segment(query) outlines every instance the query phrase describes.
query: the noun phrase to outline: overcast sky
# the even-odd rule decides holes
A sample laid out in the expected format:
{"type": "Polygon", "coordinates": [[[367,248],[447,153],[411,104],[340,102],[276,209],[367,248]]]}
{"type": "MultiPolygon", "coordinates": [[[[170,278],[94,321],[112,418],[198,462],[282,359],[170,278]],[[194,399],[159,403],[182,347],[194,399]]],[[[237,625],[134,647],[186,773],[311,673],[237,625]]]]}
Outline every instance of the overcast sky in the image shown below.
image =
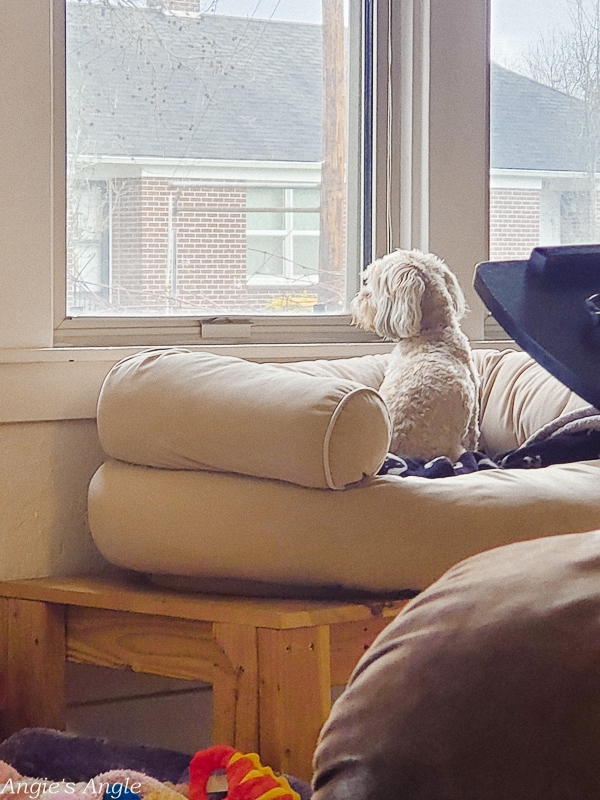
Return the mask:
{"type": "MultiPolygon", "coordinates": [[[[510,68],[518,67],[519,59],[526,54],[530,44],[535,44],[541,34],[551,33],[555,29],[569,24],[568,7],[568,0],[492,0],[492,58],[510,68]]],[[[266,19],[282,19],[316,23],[321,23],[321,10],[322,0],[202,0],[203,9],[221,14],[232,14],[238,16],[251,16],[266,19]]],[[[348,0],[343,3],[348,6],[348,0]]]]}
{"type": "Polygon", "coordinates": [[[530,44],[535,44],[541,35],[550,34],[555,30],[569,26],[568,0],[492,0],[492,59],[510,68],[517,67],[520,56],[526,54],[530,44]]]}
{"type": "Polygon", "coordinates": [[[322,0],[202,0],[203,7],[219,14],[232,14],[238,16],[249,16],[270,19],[281,19],[317,23],[321,23],[321,8],[322,0]]]}

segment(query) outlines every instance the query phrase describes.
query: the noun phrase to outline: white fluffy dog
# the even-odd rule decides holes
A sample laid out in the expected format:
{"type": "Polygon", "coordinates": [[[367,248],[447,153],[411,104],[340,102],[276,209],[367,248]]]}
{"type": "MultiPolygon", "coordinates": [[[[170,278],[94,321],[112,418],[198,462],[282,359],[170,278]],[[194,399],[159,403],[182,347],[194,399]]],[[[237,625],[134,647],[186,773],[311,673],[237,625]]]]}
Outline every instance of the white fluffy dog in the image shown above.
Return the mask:
{"type": "Polygon", "coordinates": [[[414,250],[409,251],[397,250],[370,264],[365,271],[362,289],[352,302],[352,322],[362,328],[373,331],[383,338],[399,342],[392,353],[384,380],[379,390],[390,411],[393,427],[391,450],[396,455],[429,460],[442,454],[455,462],[462,452],[476,450],[478,443],[478,379],[468,340],[458,324],[466,310],[466,302],[457,280],[445,263],[434,255],[414,250]]]}

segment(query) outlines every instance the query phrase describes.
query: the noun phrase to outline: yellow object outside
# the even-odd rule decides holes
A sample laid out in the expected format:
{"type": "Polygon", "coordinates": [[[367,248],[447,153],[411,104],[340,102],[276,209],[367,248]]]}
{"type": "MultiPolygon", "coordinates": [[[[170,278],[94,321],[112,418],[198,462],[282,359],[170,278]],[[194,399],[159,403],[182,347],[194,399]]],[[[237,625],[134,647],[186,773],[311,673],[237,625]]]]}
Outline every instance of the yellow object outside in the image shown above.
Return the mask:
{"type": "Polygon", "coordinates": [[[300,309],[313,308],[318,302],[318,297],[305,292],[300,295],[282,295],[272,298],[268,303],[268,307],[271,308],[281,310],[289,310],[295,308],[300,309]]]}

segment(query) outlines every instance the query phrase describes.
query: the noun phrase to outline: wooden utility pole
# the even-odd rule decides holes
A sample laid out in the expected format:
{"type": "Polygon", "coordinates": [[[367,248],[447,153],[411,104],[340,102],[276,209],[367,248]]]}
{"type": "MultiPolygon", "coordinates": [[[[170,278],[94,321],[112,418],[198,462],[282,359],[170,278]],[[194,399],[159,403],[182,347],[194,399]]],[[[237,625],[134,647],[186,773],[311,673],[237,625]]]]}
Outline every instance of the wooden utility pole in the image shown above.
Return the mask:
{"type": "Polygon", "coordinates": [[[345,34],[343,0],[322,0],[323,123],[320,216],[319,276],[319,303],[327,310],[340,310],[343,305],[345,281],[345,191],[346,146],[345,34]]]}

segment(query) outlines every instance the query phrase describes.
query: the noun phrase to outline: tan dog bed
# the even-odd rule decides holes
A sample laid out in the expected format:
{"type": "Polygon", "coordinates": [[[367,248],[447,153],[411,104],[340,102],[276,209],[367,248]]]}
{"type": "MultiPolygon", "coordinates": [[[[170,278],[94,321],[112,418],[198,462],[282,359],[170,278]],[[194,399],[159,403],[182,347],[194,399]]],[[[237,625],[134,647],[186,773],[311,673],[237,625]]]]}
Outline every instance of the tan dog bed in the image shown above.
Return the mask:
{"type": "MultiPolygon", "coordinates": [[[[98,420],[100,439],[109,459],[94,476],[89,491],[89,517],[93,538],[103,555],[118,566],[166,577],[166,582],[204,590],[297,594],[339,590],[393,593],[406,589],[422,589],[460,559],[502,544],[549,535],[586,531],[600,526],[600,461],[553,466],[536,470],[495,470],[436,480],[390,476],[373,477],[385,457],[389,441],[389,419],[376,390],[383,378],[386,356],[280,365],[261,364],[178,349],[142,352],[114,366],[99,397],[98,420]]],[[[548,421],[586,404],[524,353],[481,350],[474,353],[481,380],[481,445],[490,455],[514,449],[548,421]]]]}

